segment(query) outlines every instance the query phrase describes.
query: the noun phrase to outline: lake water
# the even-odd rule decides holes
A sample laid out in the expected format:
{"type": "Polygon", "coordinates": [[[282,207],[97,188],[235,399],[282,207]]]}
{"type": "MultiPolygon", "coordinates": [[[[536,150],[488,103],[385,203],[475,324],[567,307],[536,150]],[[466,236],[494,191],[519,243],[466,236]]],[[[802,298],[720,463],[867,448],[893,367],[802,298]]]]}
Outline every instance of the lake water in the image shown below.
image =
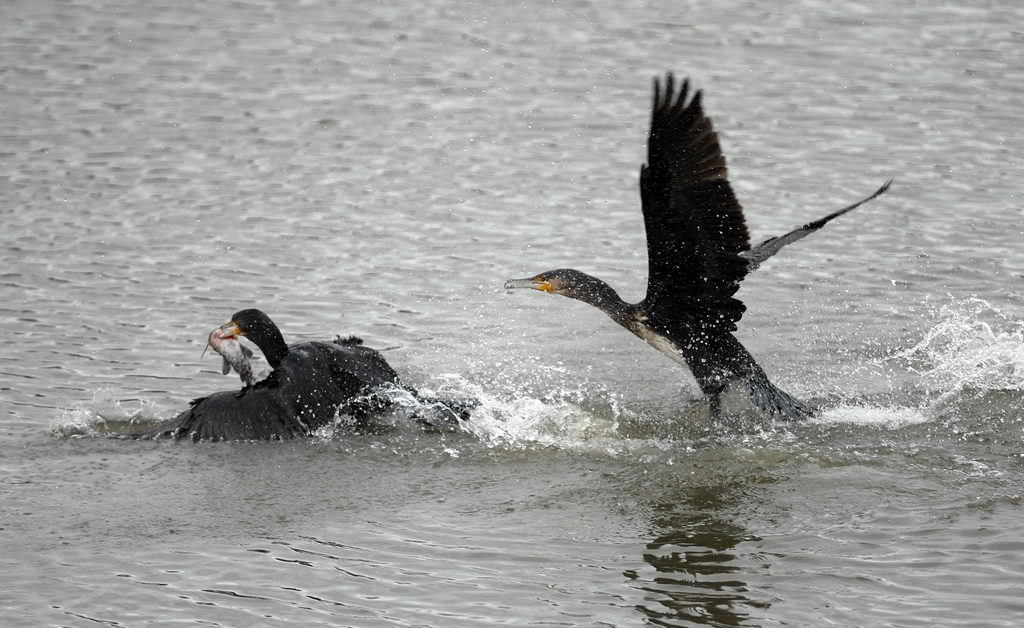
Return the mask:
{"type": "Polygon", "coordinates": [[[0,622],[5,626],[484,626],[842,626],[1023,625],[1024,606],[1024,4],[799,1],[776,5],[739,0],[626,7],[606,0],[490,5],[433,0],[396,4],[252,0],[243,2],[7,2],[0,7],[0,316],[4,351],[0,355],[0,622]],[[651,78],[668,70],[694,79],[717,126],[754,240],[781,233],[856,200],[895,176],[891,192],[788,249],[745,281],[738,295],[749,306],[738,335],[779,385],[823,409],[806,423],[709,425],[690,375],[583,303],[501,287],[505,279],[570,265],[608,280],[628,301],[641,298],[646,282],[646,256],[636,177],[644,156],[651,78]],[[463,433],[426,433],[394,416],[372,434],[339,430],[303,442],[206,444],[124,441],[87,437],[119,423],[171,417],[195,397],[239,385],[203,347],[208,331],[251,305],[269,312],[291,341],[357,334],[382,351],[403,377],[420,387],[477,396],[482,402],[463,433]]]}

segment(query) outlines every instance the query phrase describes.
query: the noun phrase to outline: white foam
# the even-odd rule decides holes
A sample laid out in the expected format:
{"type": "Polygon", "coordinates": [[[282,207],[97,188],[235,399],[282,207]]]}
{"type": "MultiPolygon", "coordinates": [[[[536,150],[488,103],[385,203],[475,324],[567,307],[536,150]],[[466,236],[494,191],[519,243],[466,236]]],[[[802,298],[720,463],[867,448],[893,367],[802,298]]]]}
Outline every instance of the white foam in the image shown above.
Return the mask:
{"type": "Polygon", "coordinates": [[[820,412],[807,421],[811,423],[828,424],[850,424],[892,429],[929,422],[930,418],[917,408],[896,406],[886,407],[849,405],[830,408],[820,412]]]}
{"type": "Polygon", "coordinates": [[[140,403],[137,408],[131,409],[116,398],[111,390],[102,387],[93,393],[93,399],[88,402],[82,402],[71,408],[63,410],[59,417],[50,420],[50,432],[56,436],[69,437],[96,436],[109,423],[133,423],[140,420],[150,421],[158,418],[154,405],[148,401],[140,403]]]}
{"type": "Polygon", "coordinates": [[[927,388],[941,392],[940,402],[958,395],[967,390],[983,391],[992,390],[1024,390],[1024,321],[1013,319],[981,299],[974,298],[942,306],[939,311],[940,321],[931,328],[919,343],[895,356],[912,361],[911,369],[920,374],[927,388]]]}
{"type": "Polygon", "coordinates": [[[518,390],[490,391],[458,375],[436,376],[420,391],[442,397],[473,398],[479,403],[471,411],[471,418],[460,426],[491,448],[522,449],[550,447],[560,449],[598,451],[611,455],[654,447],[661,450],[663,444],[651,441],[626,439],[619,433],[619,420],[629,415],[611,394],[594,393],[590,384],[585,389],[563,388],[539,398],[518,390]],[[600,401],[600,408],[592,408],[595,395],[600,401]]]}

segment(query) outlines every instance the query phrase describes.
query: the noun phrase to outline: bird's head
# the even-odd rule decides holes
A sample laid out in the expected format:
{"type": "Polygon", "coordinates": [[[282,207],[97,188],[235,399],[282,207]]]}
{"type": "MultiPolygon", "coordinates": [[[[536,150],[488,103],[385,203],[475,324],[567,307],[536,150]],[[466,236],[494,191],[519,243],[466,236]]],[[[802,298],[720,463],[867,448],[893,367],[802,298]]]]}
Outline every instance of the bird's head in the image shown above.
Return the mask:
{"type": "Polygon", "coordinates": [[[222,337],[244,336],[254,343],[261,349],[271,366],[276,367],[282,357],[288,353],[288,348],[279,329],[265,313],[255,308],[238,311],[232,316],[231,321],[214,330],[222,337]]]}
{"type": "Polygon", "coordinates": [[[246,309],[235,313],[232,317],[230,322],[219,328],[225,332],[231,332],[231,335],[251,336],[254,342],[256,337],[265,336],[269,330],[277,331],[278,329],[271,319],[265,313],[258,309],[246,309]]]}
{"type": "Polygon", "coordinates": [[[505,289],[528,288],[549,293],[562,295],[596,305],[601,304],[613,291],[604,281],[574,269],[557,269],[544,272],[529,278],[507,280],[504,285],[505,289]]]}

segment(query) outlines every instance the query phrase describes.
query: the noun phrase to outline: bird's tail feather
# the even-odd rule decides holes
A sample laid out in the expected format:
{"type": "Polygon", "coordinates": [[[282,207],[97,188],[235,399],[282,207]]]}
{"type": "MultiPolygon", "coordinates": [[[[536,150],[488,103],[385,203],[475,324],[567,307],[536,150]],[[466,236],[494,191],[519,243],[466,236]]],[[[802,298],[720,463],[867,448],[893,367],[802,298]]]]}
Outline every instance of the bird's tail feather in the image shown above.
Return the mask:
{"type": "Polygon", "coordinates": [[[772,384],[762,370],[758,369],[755,373],[750,374],[746,381],[750,397],[753,404],[763,411],[775,416],[780,415],[784,418],[795,420],[806,418],[812,415],[814,411],[810,406],[799,400],[772,384]]]}

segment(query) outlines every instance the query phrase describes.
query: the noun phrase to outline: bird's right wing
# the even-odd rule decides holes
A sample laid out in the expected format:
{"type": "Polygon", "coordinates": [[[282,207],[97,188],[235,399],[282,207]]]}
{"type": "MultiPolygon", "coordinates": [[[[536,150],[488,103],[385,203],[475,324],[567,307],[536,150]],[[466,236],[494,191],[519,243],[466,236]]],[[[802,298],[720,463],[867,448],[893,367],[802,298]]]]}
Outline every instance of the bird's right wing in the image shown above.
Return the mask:
{"type": "Polygon", "coordinates": [[[889,179],[884,185],[867,198],[812,222],[781,236],[769,238],[752,249],[740,254],[749,260],[748,272],[757,269],[761,263],[775,254],[785,246],[803,238],[818,230],[831,220],[847,213],[886,192],[894,179],[889,179]]]}

